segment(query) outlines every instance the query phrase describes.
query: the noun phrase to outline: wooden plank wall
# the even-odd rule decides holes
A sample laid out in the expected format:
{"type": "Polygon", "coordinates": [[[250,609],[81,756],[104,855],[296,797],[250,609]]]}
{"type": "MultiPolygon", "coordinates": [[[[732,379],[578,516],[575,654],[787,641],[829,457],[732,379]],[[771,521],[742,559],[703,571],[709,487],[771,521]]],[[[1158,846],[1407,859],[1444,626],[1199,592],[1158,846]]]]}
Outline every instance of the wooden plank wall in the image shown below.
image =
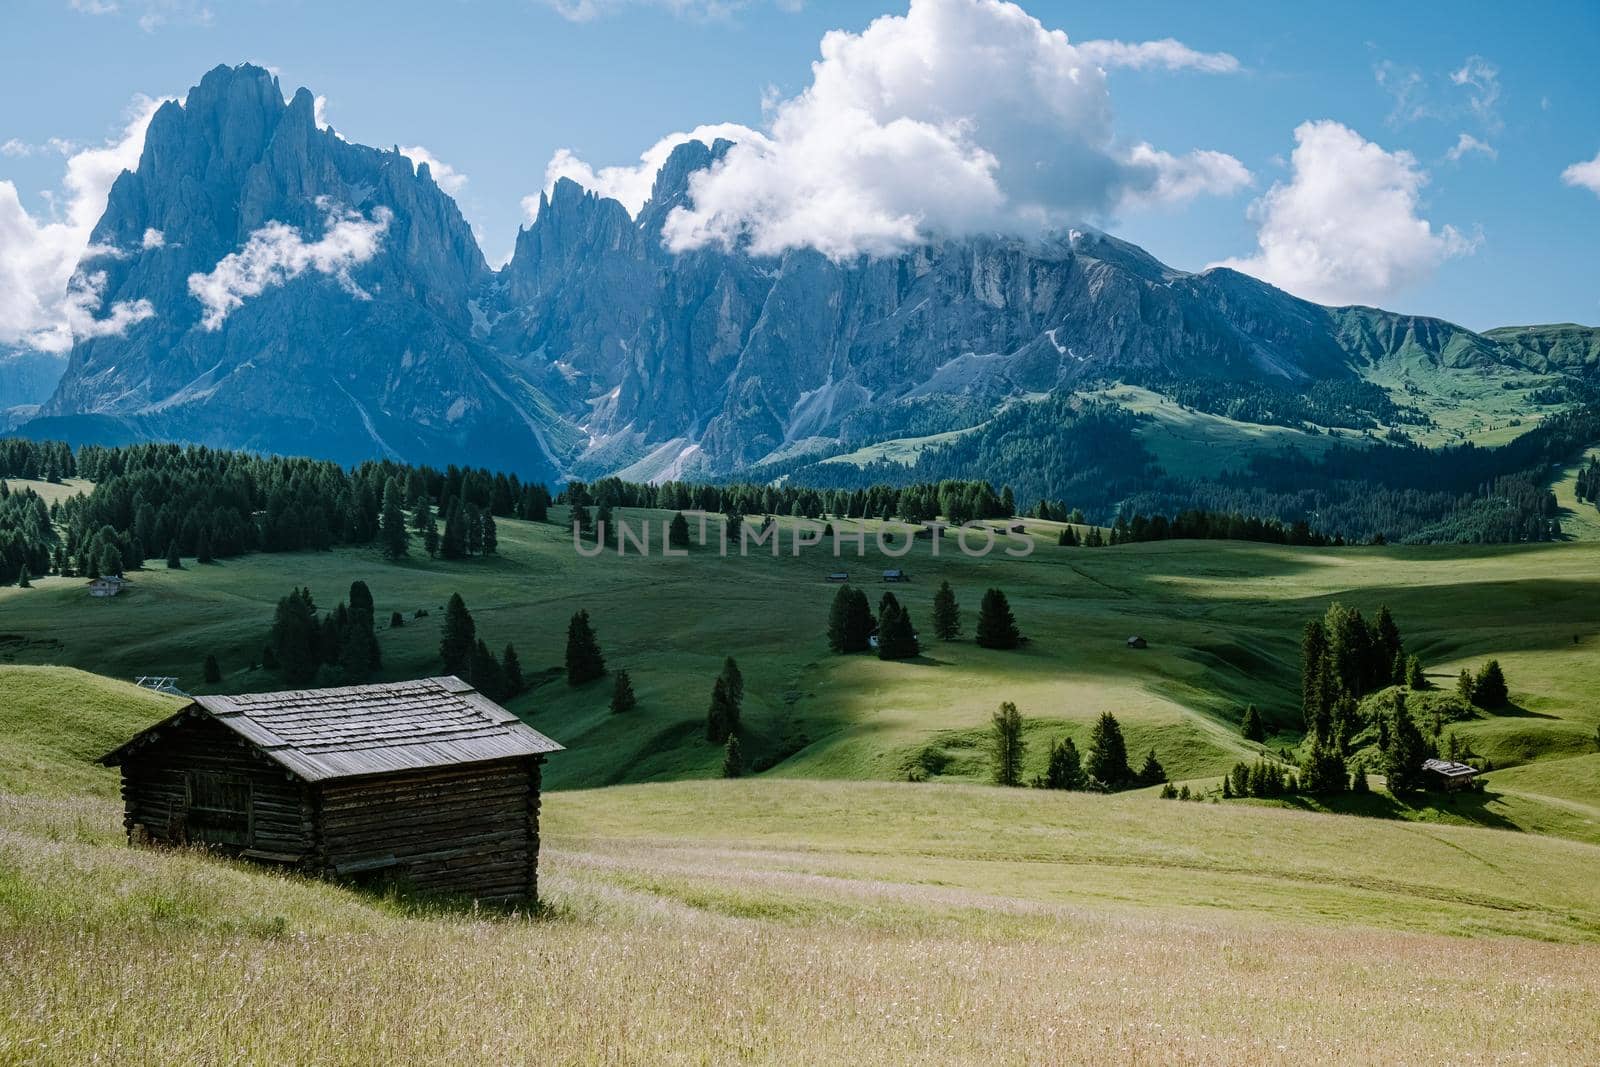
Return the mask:
{"type": "Polygon", "coordinates": [[[484,900],[531,900],[536,888],[538,788],[538,760],[516,759],[322,783],[318,791],[315,864],[331,875],[363,867],[399,878],[418,891],[466,894],[484,900]]]}
{"type": "Polygon", "coordinates": [[[277,853],[310,854],[312,829],[311,795],[306,786],[222,725],[202,716],[171,726],[162,738],[133,754],[123,764],[122,787],[126,826],[131,838],[138,825],[155,841],[172,841],[185,809],[185,771],[192,770],[238,775],[251,782],[251,840],[239,847],[216,846],[230,852],[250,848],[277,853]]]}

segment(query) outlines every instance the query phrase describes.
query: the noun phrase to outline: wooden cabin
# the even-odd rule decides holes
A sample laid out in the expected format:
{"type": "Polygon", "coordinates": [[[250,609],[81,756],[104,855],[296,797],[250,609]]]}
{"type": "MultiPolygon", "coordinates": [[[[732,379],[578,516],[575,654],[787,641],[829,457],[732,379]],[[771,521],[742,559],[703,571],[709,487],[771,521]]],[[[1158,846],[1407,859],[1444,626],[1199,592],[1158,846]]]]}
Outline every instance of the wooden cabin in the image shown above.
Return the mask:
{"type": "Polygon", "coordinates": [[[415,890],[465,895],[488,901],[531,901],[536,899],[541,770],[544,758],[561,747],[454,676],[404,682],[291,692],[200,697],[100,759],[120,769],[128,840],[205,845],[230,855],[295,868],[319,876],[373,882],[392,880],[415,890]]]}
{"type": "Polygon", "coordinates": [[[1126,646],[1130,649],[1144,649],[1148,647],[1148,642],[1141,636],[1135,635],[1129,637],[1126,642],[1126,646]]]}
{"type": "Polygon", "coordinates": [[[90,597],[115,597],[129,584],[128,580],[119,575],[109,575],[93,579],[87,584],[90,597]]]}
{"type": "Polygon", "coordinates": [[[841,571],[838,571],[827,574],[826,581],[834,583],[845,583],[849,581],[849,576],[848,572],[841,571]]]}
{"type": "Polygon", "coordinates": [[[1426,779],[1430,787],[1451,791],[1473,788],[1478,772],[1476,768],[1464,763],[1433,758],[1424,761],[1422,768],[1426,779]]]}
{"type": "Polygon", "coordinates": [[[909,581],[909,575],[902,570],[898,569],[887,569],[882,572],[882,581],[889,583],[897,583],[909,581]]]}

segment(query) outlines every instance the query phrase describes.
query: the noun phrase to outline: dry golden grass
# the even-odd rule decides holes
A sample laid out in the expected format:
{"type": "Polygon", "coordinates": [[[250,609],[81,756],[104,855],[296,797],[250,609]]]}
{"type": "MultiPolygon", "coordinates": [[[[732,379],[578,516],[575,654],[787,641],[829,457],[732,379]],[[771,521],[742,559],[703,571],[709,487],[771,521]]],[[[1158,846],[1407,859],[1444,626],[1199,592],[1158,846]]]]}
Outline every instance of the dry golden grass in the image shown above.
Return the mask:
{"type": "MultiPolygon", "coordinates": [[[[537,919],[422,910],[191,853],[126,849],[114,838],[115,803],[97,798],[4,798],[0,819],[0,1063],[909,1063],[1291,1063],[1327,1055],[1344,1062],[1502,1061],[1585,1062],[1600,1045],[1600,948],[1505,937],[1464,938],[1358,926],[1345,914],[1292,922],[1251,912],[1247,894],[1227,908],[1156,904],[1060,903],[1002,866],[968,884],[939,883],[842,835],[837,847],[862,859],[859,868],[819,874],[816,856],[829,825],[813,826],[811,842],[739,840],[725,817],[693,848],[673,811],[691,785],[675,786],[654,806],[650,787],[551,796],[550,807],[580,810],[543,856],[545,915],[537,919]],[[659,841],[616,830],[649,824],[655,809],[672,833],[659,841]]],[[[1472,849],[1496,848],[1520,835],[1460,829],[1450,839],[1472,849]]],[[[1292,816],[1303,835],[1346,825],[1332,816],[1292,816]]],[[[1240,810],[1272,835],[1289,812],[1240,810]]],[[[732,795],[701,782],[714,815],[732,795]]],[[[1146,801],[1152,818],[1199,809],[1146,801]]]]}

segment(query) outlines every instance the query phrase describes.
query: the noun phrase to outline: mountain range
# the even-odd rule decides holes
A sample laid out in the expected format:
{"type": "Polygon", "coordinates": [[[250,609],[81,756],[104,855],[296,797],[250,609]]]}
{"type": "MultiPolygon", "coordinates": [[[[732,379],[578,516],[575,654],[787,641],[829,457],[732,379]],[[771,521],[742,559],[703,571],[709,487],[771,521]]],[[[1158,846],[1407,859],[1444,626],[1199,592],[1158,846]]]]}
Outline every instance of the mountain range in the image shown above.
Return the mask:
{"type": "Polygon", "coordinates": [[[56,365],[24,353],[0,354],[6,384],[0,405],[22,404],[25,434],[104,442],[158,438],[354,461],[371,457],[493,466],[547,479],[621,472],[637,478],[725,474],[786,457],[829,454],[876,440],[968,427],[1003,405],[1106,381],[1206,380],[1302,389],[1320,381],[1362,381],[1382,366],[1590,373],[1600,364],[1600,330],[1572,325],[1474,332],[1439,320],[1309,303],[1228,268],[1189,273],[1167,267],[1139,248],[1084,225],[1040,241],[991,236],[934,241],[896,256],[835,261],[810,250],[759,258],[736,248],[671,253],[662,242],[664,220],[690,196],[690,178],[731,147],[688,140],[672,152],[638,214],[562,178],[547,192],[504,268],[491,270],[453,199],[403,153],[357,145],[315,122],[313,94],[302,88],[288,100],[266,69],[220,66],[152,118],[138,167],[117,179],[78,276],[107,309],[137,309],[124,331],[79,339],[47,398],[56,365]]]}

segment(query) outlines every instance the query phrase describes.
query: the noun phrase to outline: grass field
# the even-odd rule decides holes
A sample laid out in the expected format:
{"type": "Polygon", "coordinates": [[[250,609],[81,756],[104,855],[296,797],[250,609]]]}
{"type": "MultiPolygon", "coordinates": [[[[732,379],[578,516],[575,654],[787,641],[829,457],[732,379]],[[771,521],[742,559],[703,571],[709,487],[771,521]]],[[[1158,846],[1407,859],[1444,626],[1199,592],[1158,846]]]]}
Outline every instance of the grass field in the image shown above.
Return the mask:
{"type": "MultiPolygon", "coordinates": [[[[1028,558],[968,558],[946,537],[935,560],[923,541],[901,562],[914,581],[894,589],[924,628],[939,579],[949,579],[962,602],[969,635],[983,588],[1005,588],[1029,644],[1013,653],[930,640],[918,660],[894,663],[829,654],[824,637],[832,587],[821,579],[838,564],[850,568],[877,599],[882,556],[836,561],[818,551],[725,558],[698,548],[687,557],[577,557],[561,527],[505,521],[499,556],[485,560],[384,562],[374,550],[252,556],[173,572],[154,564],[118,599],[91,600],[77,579],[39,578],[32,589],[0,589],[0,662],[72,665],[118,678],[170,673],[197,691],[203,655],[219,656],[226,690],[280,688],[277,675],[255,668],[276,600],[296,584],[308,585],[326,610],[360,577],[376,596],[386,676],[409,677],[436,671],[440,610],[451,593],[461,591],[491,647],[514,643],[535,686],[512,706],[570,749],[549,767],[556,788],[718,776],[722,751],[702,739],[711,683],[726,655],[737,656],[747,678],[745,755],[775,777],[904,780],[914,765],[935,765],[944,780],[988,780],[982,733],[1000,700],[1013,700],[1031,721],[1028,775],[1041,771],[1049,741],[1065,733],[1084,747],[1092,720],[1108,709],[1122,720],[1135,755],[1153,748],[1175,779],[1202,780],[1257,752],[1236,733],[1241,707],[1254,701],[1279,732],[1272,746],[1298,741],[1298,635],[1303,622],[1337,599],[1371,612],[1386,602],[1439,686],[1492,655],[1505,664],[1516,707],[1456,728],[1499,767],[1590,752],[1599,720],[1600,628],[1590,608],[1600,593],[1599,545],[1310,549],[1231,543],[1159,543],[1098,550],[1058,548],[1055,524],[1029,522],[1038,546],[1028,558]],[[590,612],[611,667],[630,670],[641,705],[627,716],[610,715],[606,681],[572,689],[559,676],[567,620],[580,606],[590,612]],[[1150,640],[1143,652],[1124,647],[1135,632],[1150,640]],[[401,629],[386,628],[392,610],[409,620],[401,629]]],[[[1561,798],[1600,806],[1600,794],[1582,788],[1561,798]]]]}
{"type": "Polygon", "coordinates": [[[1216,805],[954,785],[755,779],[637,785],[547,793],[542,881],[546,908],[535,919],[373,896],[187,852],[126,848],[112,773],[85,761],[109,739],[165,714],[169,700],[63,668],[0,667],[5,753],[27,752],[0,791],[0,1062],[38,1063],[721,1062],[1299,1062],[1332,1049],[1352,1062],[1458,1059],[1581,1063],[1600,1040],[1600,898],[1592,884],[1600,846],[1502,831],[1352,819],[1248,804],[1216,805]]]}

